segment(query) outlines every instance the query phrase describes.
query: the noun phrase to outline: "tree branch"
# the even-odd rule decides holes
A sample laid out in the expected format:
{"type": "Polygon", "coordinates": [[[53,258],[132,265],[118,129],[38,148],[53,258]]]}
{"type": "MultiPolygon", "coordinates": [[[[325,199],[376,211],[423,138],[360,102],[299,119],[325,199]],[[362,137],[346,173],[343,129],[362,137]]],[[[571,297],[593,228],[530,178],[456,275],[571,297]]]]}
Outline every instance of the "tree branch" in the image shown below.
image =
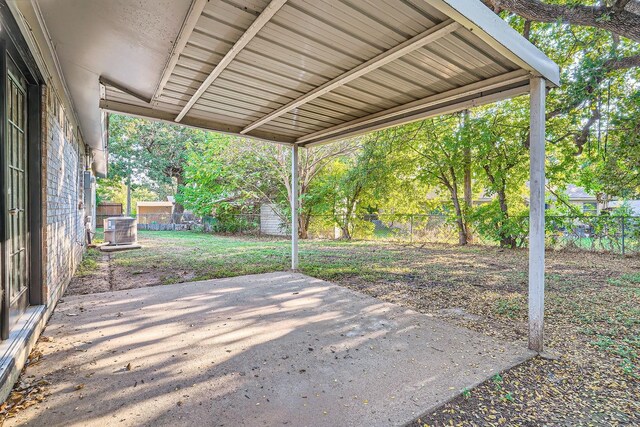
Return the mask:
{"type": "Polygon", "coordinates": [[[640,43],[640,15],[630,11],[631,6],[636,9],[637,0],[630,1],[618,0],[612,7],[602,6],[564,5],[550,4],[537,0],[483,0],[483,2],[493,10],[497,12],[505,10],[518,15],[527,20],[549,23],[560,21],[568,23],[572,25],[585,26],[603,29],[640,43]]]}
{"type": "Polygon", "coordinates": [[[604,71],[610,71],[626,69],[640,67],[640,54],[631,56],[619,58],[613,58],[608,60],[604,62],[603,67],[604,71]]]}

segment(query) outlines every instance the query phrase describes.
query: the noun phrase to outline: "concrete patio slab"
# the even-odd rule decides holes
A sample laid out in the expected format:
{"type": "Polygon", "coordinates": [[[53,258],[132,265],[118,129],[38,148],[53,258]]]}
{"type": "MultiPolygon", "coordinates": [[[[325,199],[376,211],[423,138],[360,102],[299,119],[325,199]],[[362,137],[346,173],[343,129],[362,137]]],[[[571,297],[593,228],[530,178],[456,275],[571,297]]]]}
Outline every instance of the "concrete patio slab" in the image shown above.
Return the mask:
{"type": "Polygon", "coordinates": [[[508,344],[392,304],[387,303],[302,274],[272,273],[268,274],[70,297],[59,305],[44,334],[52,340],[39,344],[46,357],[39,365],[29,367],[27,374],[51,380],[51,394],[44,403],[30,408],[8,421],[7,425],[54,426],[106,425],[201,426],[287,425],[292,426],[377,426],[402,425],[441,404],[460,392],[532,356],[522,345],[508,344]]]}

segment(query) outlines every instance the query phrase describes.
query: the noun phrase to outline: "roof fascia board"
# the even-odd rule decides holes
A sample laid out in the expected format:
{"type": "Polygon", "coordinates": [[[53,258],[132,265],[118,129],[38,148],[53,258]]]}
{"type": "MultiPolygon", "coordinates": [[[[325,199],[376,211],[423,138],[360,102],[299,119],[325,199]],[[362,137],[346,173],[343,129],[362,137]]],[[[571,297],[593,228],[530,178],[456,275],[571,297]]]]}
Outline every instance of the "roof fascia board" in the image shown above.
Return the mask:
{"type": "Polygon", "coordinates": [[[528,81],[530,76],[529,73],[523,70],[518,70],[478,82],[474,83],[445,92],[437,94],[377,113],[357,119],[309,134],[297,139],[296,143],[301,143],[343,132],[356,127],[360,127],[366,124],[380,121],[386,119],[392,119],[399,115],[449,102],[458,99],[503,87],[522,81],[528,81]]]}
{"type": "Polygon", "coordinates": [[[528,82],[526,85],[508,89],[498,92],[462,101],[444,106],[417,112],[415,114],[403,115],[393,120],[374,123],[365,127],[361,127],[325,138],[304,143],[299,145],[305,147],[311,147],[321,145],[335,141],[357,136],[367,133],[384,129],[433,117],[449,114],[471,108],[500,101],[529,93],[530,89],[528,82]]]}
{"type": "Polygon", "coordinates": [[[552,86],[560,86],[560,75],[558,65],[550,59],[536,47],[511,27],[495,13],[478,0],[422,0],[458,22],[511,61],[529,71],[534,75],[538,75],[546,79],[552,86]]]}

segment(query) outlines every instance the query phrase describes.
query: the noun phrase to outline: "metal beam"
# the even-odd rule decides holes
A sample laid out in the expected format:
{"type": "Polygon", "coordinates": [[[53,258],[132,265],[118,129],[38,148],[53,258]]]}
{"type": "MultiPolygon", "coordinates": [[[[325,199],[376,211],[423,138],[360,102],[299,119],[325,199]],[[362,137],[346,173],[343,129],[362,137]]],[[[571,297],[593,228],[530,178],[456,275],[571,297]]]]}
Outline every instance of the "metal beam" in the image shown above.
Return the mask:
{"type": "Polygon", "coordinates": [[[208,1],[209,0],[193,0],[180,30],[174,44],[157,87],[152,97],[153,101],[160,97],[178,61],[180,56],[186,45],[208,1]]]}
{"type": "Polygon", "coordinates": [[[298,177],[298,146],[294,144],[292,147],[291,177],[291,245],[292,243],[291,252],[291,269],[295,271],[298,269],[299,260],[298,251],[298,224],[299,216],[298,185],[299,178],[298,177]]]}
{"type": "MultiPolygon", "coordinates": [[[[174,123],[175,114],[150,107],[137,105],[114,101],[100,100],[100,101],[99,106],[102,110],[155,120],[174,123]]],[[[180,124],[191,127],[208,130],[245,137],[239,133],[241,128],[237,126],[231,126],[227,124],[209,120],[192,117],[186,117],[180,124]]],[[[268,132],[258,131],[251,134],[250,138],[285,145],[291,145],[295,142],[295,138],[290,138],[268,132]]]]}
{"type": "Polygon", "coordinates": [[[447,20],[382,53],[318,87],[277,109],[247,126],[240,132],[244,134],[288,112],[360,77],[385,65],[399,58],[449,34],[460,28],[460,24],[451,20],[447,20]]]}
{"type": "Polygon", "coordinates": [[[102,86],[114,88],[146,103],[150,103],[151,99],[126,87],[103,76],[99,76],[99,82],[102,86]]]}
{"type": "Polygon", "coordinates": [[[246,31],[236,42],[230,50],[224,56],[190,99],[175,119],[175,122],[180,122],[187,113],[209,87],[234,59],[255,36],[271,19],[286,2],[288,0],[272,0],[246,31]]]}
{"type": "Polygon", "coordinates": [[[518,70],[495,77],[431,96],[406,104],[344,123],[306,135],[297,139],[297,143],[303,143],[342,132],[371,123],[386,119],[392,119],[397,116],[422,109],[453,101],[467,96],[489,91],[515,83],[529,80],[529,73],[522,70],[518,70]]]}
{"type": "Polygon", "coordinates": [[[545,95],[545,79],[534,76],[531,80],[530,111],[530,207],[529,232],[529,291],[528,295],[529,313],[529,348],[534,351],[543,352],[544,299],[545,275],[545,95]]]}
{"type": "Polygon", "coordinates": [[[308,147],[320,145],[337,140],[351,137],[374,131],[379,130],[436,116],[443,115],[491,103],[525,94],[529,92],[529,84],[524,85],[511,88],[484,95],[464,98],[443,105],[439,104],[412,112],[395,116],[391,119],[380,120],[322,138],[316,140],[312,140],[299,145],[303,147],[308,147]]]}

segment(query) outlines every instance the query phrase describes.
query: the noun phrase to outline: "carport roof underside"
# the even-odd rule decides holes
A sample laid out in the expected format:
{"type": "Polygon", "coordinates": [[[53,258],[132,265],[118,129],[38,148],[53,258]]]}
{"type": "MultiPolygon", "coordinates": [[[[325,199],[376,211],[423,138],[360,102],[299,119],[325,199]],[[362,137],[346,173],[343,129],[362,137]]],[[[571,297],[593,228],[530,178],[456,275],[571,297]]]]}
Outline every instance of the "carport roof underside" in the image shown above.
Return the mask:
{"type": "MultiPolygon", "coordinates": [[[[54,46],[85,136],[97,134],[92,127],[99,126],[98,100],[102,110],[178,122],[187,125],[278,142],[311,145],[516,96],[528,92],[530,76],[541,76],[551,85],[559,84],[559,67],[477,0],[209,0],[177,1],[167,0],[114,1],[37,0],[37,5],[54,46]],[[80,63],[94,76],[91,85],[71,70],[80,63]],[[69,27],[69,16],[84,24],[69,27]],[[110,61],[96,59],[108,54],[110,61]]],[[[96,148],[99,141],[85,141],[96,148]]]]}

